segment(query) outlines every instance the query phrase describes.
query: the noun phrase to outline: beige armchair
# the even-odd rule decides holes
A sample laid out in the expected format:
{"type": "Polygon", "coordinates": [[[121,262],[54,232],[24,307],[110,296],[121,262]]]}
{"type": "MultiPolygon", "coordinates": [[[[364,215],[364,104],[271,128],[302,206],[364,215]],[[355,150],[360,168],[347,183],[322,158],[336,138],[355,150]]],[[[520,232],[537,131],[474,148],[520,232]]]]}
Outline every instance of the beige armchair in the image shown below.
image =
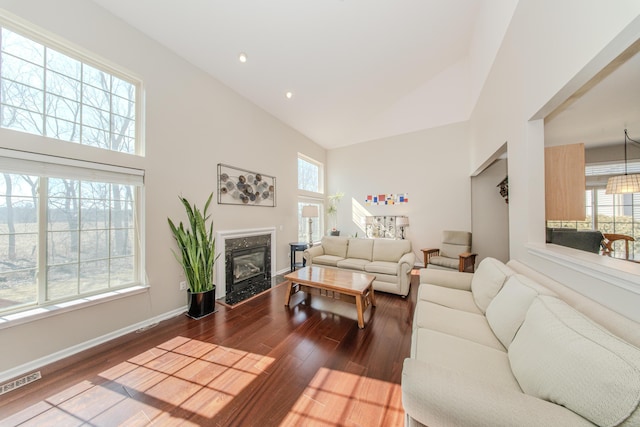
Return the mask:
{"type": "Polygon", "coordinates": [[[443,231],[442,247],[439,249],[422,249],[425,267],[438,269],[455,270],[462,272],[474,272],[475,268],[475,261],[477,254],[471,252],[471,233],[464,231],[443,231]]]}

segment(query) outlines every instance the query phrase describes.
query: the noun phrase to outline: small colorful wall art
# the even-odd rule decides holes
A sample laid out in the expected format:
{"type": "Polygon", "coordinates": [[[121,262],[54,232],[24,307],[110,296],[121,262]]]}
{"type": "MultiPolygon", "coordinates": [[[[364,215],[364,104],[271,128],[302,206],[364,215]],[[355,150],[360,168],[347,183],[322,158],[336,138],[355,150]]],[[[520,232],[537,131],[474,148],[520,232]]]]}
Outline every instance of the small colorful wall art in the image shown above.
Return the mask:
{"type": "Polygon", "coordinates": [[[276,179],[275,177],[222,164],[218,164],[218,204],[239,204],[255,206],[265,206],[272,207],[276,206],[276,179]]]}
{"type": "Polygon", "coordinates": [[[366,196],[365,203],[366,206],[377,205],[392,205],[397,204],[408,203],[408,193],[400,193],[398,194],[388,194],[368,195],[366,196]]]}

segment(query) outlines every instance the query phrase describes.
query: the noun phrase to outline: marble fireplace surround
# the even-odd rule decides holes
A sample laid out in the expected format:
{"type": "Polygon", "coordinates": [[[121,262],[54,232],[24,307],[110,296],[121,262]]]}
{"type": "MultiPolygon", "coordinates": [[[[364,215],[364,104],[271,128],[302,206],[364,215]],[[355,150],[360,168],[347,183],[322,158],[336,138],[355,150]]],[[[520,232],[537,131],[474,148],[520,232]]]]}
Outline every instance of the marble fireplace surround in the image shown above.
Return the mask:
{"type": "Polygon", "coordinates": [[[216,253],[219,254],[215,267],[216,299],[224,298],[226,294],[226,288],[225,261],[226,257],[225,244],[225,239],[232,239],[257,236],[265,235],[269,234],[271,246],[270,248],[271,256],[271,274],[275,276],[276,268],[276,227],[267,227],[265,228],[248,229],[226,230],[215,232],[216,246],[216,253]]]}

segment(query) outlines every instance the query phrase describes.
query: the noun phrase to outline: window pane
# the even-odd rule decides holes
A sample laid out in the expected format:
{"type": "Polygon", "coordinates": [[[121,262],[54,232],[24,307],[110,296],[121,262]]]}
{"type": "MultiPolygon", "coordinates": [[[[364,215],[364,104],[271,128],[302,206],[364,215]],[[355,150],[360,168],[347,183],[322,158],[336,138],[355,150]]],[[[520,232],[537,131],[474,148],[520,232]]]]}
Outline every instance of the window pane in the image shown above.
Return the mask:
{"type": "Polygon", "coordinates": [[[78,261],[78,247],[79,233],[76,231],[57,231],[48,233],[47,248],[47,264],[64,264],[78,261]]]}
{"type": "Polygon", "coordinates": [[[32,176],[24,176],[13,174],[0,174],[0,261],[0,310],[11,308],[21,305],[35,303],[37,299],[37,287],[36,274],[38,247],[37,203],[31,195],[37,185],[38,179],[32,176]]]}
{"type": "Polygon", "coordinates": [[[87,105],[105,111],[109,111],[110,107],[110,97],[109,93],[103,90],[94,87],[89,85],[83,85],[83,95],[82,102],[87,105]]]}
{"type": "Polygon", "coordinates": [[[109,264],[108,260],[103,260],[99,261],[95,261],[82,263],[80,267],[80,293],[90,293],[105,289],[107,289],[109,285],[109,264]]]}
{"type": "Polygon", "coordinates": [[[114,135],[113,138],[114,142],[112,144],[113,149],[119,152],[133,154],[135,153],[135,140],[132,138],[114,135]]]}
{"type": "Polygon", "coordinates": [[[44,89],[43,85],[44,79],[44,68],[40,66],[11,55],[2,55],[2,78],[8,81],[20,83],[26,86],[42,90],[44,89]]]}
{"type": "Polygon", "coordinates": [[[47,68],[58,73],[72,78],[77,81],[81,79],[81,71],[82,67],[81,62],[65,55],[52,49],[47,49],[47,68]]]}
{"type": "Polygon", "coordinates": [[[1,127],[7,128],[38,135],[42,135],[42,115],[40,114],[17,108],[2,105],[0,114],[2,117],[1,127]]]}
{"type": "Polygon", "coordinates": [[[5,273],[0,273],[0,310],[5,310],[14,308],[18,306],[35,303],[37,299],[36,269],[26,269],[5,273]]]}
{"type": "Polygon", "coordinates": [[[133,128],[133,122],[131,118],[116,115],[112,115],[113,119],[112,127],[114,135],[127,135],[129,134],[128,130],[130,126],[133,128]]]}
{"type": "Polygon", "coordinates": [[[80,83],[79,81],[54,72],[47,72],[47,92],[51,94],[58,95],[74,101],[77,103],[80,101],[80,83]]]}
{"type": "Polygon", "coordinates": [[[107,258],[109,255],[109,243],[107,230],[86,230],[81,233],[81,239],[80,243],[81,247],[80,254],[80,259],[83,261],[94,260],[107,258]]]}
{"type": "MultiPolygon", "coordinates": [[[[19,83],[3,80],[2,89],[3,93],[2,100],[3,104],[38,113],[43,113],[44,92],[42,90],[19,83]]],[[[39,121],[43,121],[41,117],[39,121]]]]}
{"type": "Polygon", "coordinates": [[[52,266],[47,269],[47,300],[51,301],[59,299],[66,298],[78,295],[78,264],[68,264],[66,265],[52,266]]]}
{"type": "Polygon", "coordinates": [[[87,84],[92,86],[95,88],[100,88],[106,91],[110,91],[111,85],[111,80],[109,74],[106,73],[84,63],[83,70],[83,81],[87,84]]]}
{"type": "Polygon", "coordinates": [[[71,122],[78,123],[80,122],[80,105],[78,102],[62,97],[50,94],[47,97],[47,106],[46,111],[48,116],[53,117],[60,118],[71,122]]]}
{"type": "Polygon", "coordinates": [[[0,54],[0,105],[1,126],[7,128],[50,137],[61,140],[85,144],[95,147],[132,154],[136,154],[136,85],[8,30],[2,28],[2,50],[0,54]]]}
{"type": "Polygon", "coordinates": [[[103,130],[90,127],[86,126],[83,126],[82,131],[82,142],[88,145],[97,147],[101,147],[107,149],[109,146],[110,135],[108,131],[103,130]]]}
{"type": "Polygon", "coordinates": [[[112,93],[117,96],[131,102],[135,102],[135,93],[136,95],[135,85],[120,79],[116,77],[113,77],[113,84],[112,93]]]}
{"type": "Polygon", "coordinates": [[[86,126],[90,126],[94,128],[101,129],[107,131],[110,129],[110,124],[109,113],[105,111],[84,105],[83,106],[82,110],[83,118],[83,122],[86,126]]]}
{"type": "Polygon", "coordinates": [[[111,231],[111,256],[129,256],[133,255],[134,249],[134,232],[132,228],[125,228],[121,229],[116,229],[111,231]]]}
{"type": "Polygon", "coordinates": [[[79,131],[79,127],[76,123],[67,121],[62,119],[57,119],[52,117],[48,117],[46,122],[47,126],[47,136],[53,137],[61,140],[73,142],[78,142],[80,138],[79,131]]]}
{"type": "Polygon", "coordinates": [[[318,166],[298,157],[298,189],[308,191],[316,192],[320,192],[320,172],[318,166]]]}
{"type": "Polygon", "coordinates": [[[43,65],[44,51],[44,46],[5,28],[2,28],[2,51],[24,59],[36,64],[43,65]]]}
{"type": "Polygon", "coordinates": [[[131,100],[126,99],[116,96],[114,96],[112,100],[113,104],[113,114],[117,115],[131,119],[135,118],[135,103],[131,100]]]}
{"type": "Polygon", "coordinates": [[[116,258],[111,260],[110,275],[110,286],[114,287],[123,286],[135,282],[135,260],[133,256],[128,257],[116,258]]]}

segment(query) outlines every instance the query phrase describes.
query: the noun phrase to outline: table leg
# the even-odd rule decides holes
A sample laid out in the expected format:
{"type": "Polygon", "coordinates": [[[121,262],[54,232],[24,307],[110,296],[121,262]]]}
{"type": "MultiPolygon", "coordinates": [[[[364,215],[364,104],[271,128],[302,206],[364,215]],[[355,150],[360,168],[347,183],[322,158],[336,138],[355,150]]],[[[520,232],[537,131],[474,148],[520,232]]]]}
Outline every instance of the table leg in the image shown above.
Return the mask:
{"type": "Polygon", "coordinates": [[[364,328],[364,322],[363,305],[362,296],[358,294],[355,298],[356,300],[356,304],[358,320],[358,326],[361,330],[362,329],[364,328]]]}
{"type": "Polygon", "coordinates": [[[292,273],[295,269],[295,251],[293,247],[291,247],[290,252],[290,270],[292,273]]]}
{"type": "Polygon", "coordinates": [[[289,281],[287,281],[286,288],[285,301],[284,305],[287,306],[289,306],[290,299],[292,292],[293,282],[289,281]]]}
{"type": "Polygon", "coordinates": [[[370,299],[372,307],[374,307],[376,306],[375,295],[372,285],[369,291],[370,299]]]}

